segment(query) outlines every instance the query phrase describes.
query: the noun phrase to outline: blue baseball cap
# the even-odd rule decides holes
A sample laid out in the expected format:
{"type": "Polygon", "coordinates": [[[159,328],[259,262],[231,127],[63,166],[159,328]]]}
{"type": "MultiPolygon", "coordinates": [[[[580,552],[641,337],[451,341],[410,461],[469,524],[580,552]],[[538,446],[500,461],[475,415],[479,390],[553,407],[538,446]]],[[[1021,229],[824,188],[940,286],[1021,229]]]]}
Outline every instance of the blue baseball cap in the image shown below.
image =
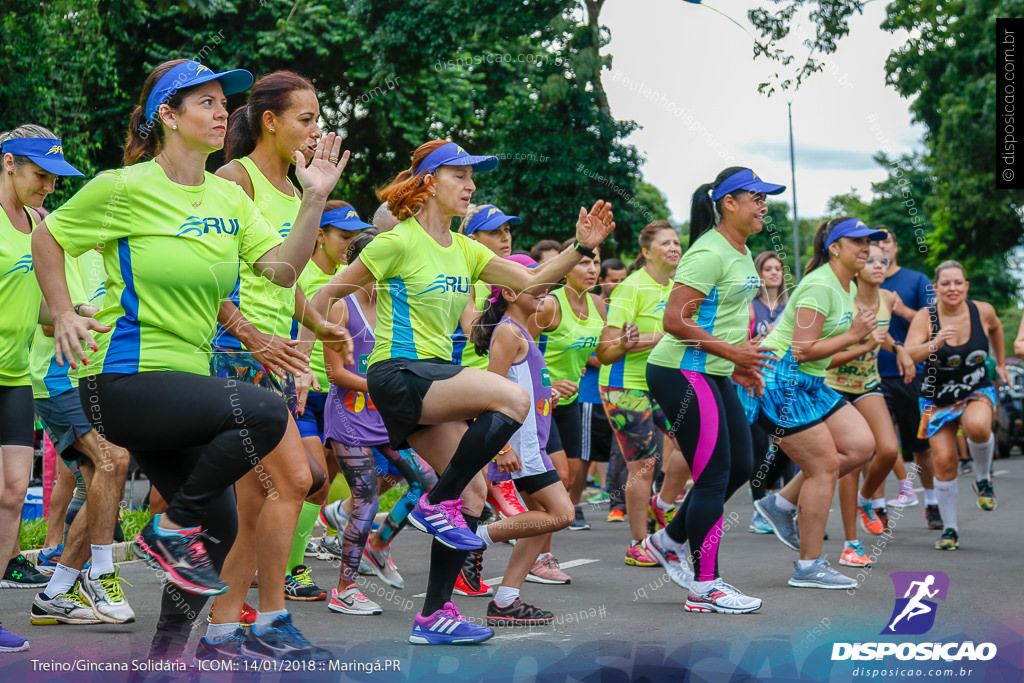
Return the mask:
{"type": "Polygon", "coordinates": [[[830,245],[842,237],[862,237],[866,236],[875,241],[885,240],[889,233],[884,230],[879,230],[868,227],[862,220],[855,218],[850,218],[833,227],[826,239],[823,250],[826,254],[830,245]]]}
{"type": "Polygon", "coordinates": [[[355,210],[351,207],[341,207],[326,212],[322,215],[319,226],[322,227],[333,226],[344,230],[357,231],[375,227],[371,224],[366,223],[360,219],[355,210]]]}
{"type": "Polygon", "coordinates": [[[520,217],[507,215],[493,205],[483,205],[477,213],[468,222],[465,232],[467,236],[478,231],[492,231],[507,223],[514,225],[520,224],[522,220],[520,217]]]}
{"type": "Polygon", "coordinates": [[[60,138],[19,138],[5,141],[0,147],[0,155],[9,153],[26,157],[46,171],[57,176],[81,176],[85,175],[69,164],[64,158],[62,142],[60,138]]]}
{"type": "Polygon", "coordinates": [[[785,186],[769,183],[762,180],[750,169],[744,169],[729,177],[716,188],[712,195],[712,200],[716,201],[737,190],[743,190],[755,193],[763,193],[767,195],[779,194],[785,190],[785,186]]]}
{"type": "Polygon", "coordinates": [[[494,169],[498,164],[498,159],[494,156],[476,156],[468,154],[462,147],[452,142],[448,142],[432,152],[427,156],[415,171],[415,175],[427,173],[432,173],[441,166],[448,165],[453,166],[468,165],[473,167],[475,171],[486,172],[494,169]]]}
{"type": "Polygon", "coordinates": [[[195,61],[190,60],[175,66],[160,78],[147,99],[145,111],[146,120],[152,123],[156,117],[158,108],[181,89],[191,87],[214,80],[219,80],[225,95],[232,95],[248,89],[254,83],[254,77],[248,70],[238,69],[218,73],[195,61]]]}

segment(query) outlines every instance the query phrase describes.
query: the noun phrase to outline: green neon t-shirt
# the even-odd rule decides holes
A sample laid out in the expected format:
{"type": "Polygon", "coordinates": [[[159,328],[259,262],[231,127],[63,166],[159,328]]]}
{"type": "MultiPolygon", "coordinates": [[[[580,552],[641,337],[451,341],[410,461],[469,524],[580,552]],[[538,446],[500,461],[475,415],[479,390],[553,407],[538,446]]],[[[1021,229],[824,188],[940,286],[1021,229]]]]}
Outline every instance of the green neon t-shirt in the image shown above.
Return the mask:
{"type": "MultiPolygon", "coordinates": [[[[804,277],[790,296],[781,320],[762,342],[762,346],[775,347],[777,356],[782,357],[791,349],[797,308],[808,308],[826,316],[820,339],[830,339],[847,331],[850,327],[856,307],[857,286],[851,281],[849,291],[845,291],[832,269],[826,264],[816,269],[804,277]]],[[[821,359],[800,364],[799,370],[811,376],[825,377],[832,355],[821,359]]]]}
{"type": "MultiPolygon", "coordinates": [[[[476,353],[476,348],[471,338],[467,337],[461,356],[461,365],[475,368],[487,371],[489,363],[489,355],[482,356],[476,353]]],[[[479,314],[485,307],[488,299],[491,295],[490,290],[490,286],[485,283],[479,282],[473,283],[474,300],[474,304],[479,314]]]]}
{"type": "MultiPolygon", "coordinates": [[[[761,283],[749,251],[740,254],[718,230],[712,229],[703,234],[687,251],[676,269],[675,281],[688,286],[706,295],[702,303],[691,319],[710,334],[730,344],[740,344],[748,338],[750,320],[749,305],[759,290],[761,283]]],[[[670,334],[666,334],[652,351],[648,362],[654,365],[700,372],[720,376],[732,376],[734,364],[691,343],[687,343],[670,334]]]]}
{"type": "MultiPolygon", "coordinates": [[[[0,209],[0,384],[0,386],[30,386],[30,347],[37,324],[42,296],[33,267],[31,248],[31,235],[21,232],[14,227],[5,211],[0,209]]],[[[25,209],[30,221],[34,227],[37,218],[33,211],[25,209]]]]}
{"type": "MultiPolygon", "coordinates": [[[[556,329],[542,334],[538,344],[549,370],[552,381],[567,380],[579,384],[588,358],[596,349],[604,326],[604,322],[590,294],[586,294],[587,312],[587,319],[580,320],[572,310],[563,286],[552,293],[558,303],[561,313],[560,323],[556,329]]],[[[560,405],[569,404],[576,400],[578,393],[560,400],[560,405]]]]}
{"type": "MultiPolygon", "coordinates": [[[[307,299],[311,299],[318,290],[332,279],[336,273],[326,273],[311,259],[300,276],[297,284],[307,299]]],[[[318,380],[322,389],[325,393],[331,384],[327,376],[322,342],[317,340],[312,348],[309,366],[318,380]]],[[[298,322],[295,327],[295,334],[297,338],[298,322]]],[[[345,267],[341,266],[338,272],[345,267]]]]}
{"type": "MultiPolygon", "coordinates": [[[[664,313],[672,286],[671,281],[663,286],[650,277],[644,268],[640,268],[622,281],[615,289],[610,297],[607,321],[607,327],[622,328],[627,322],[635,322],[641,335],[662,332],[664,313]]],[[[614,364],[602,366],[599,381],[600,386],[621,389],[649,390],[646,379],[646,364],[652,349],[635,353],[628,353],[614,364]]]]}
{"type": "Polygon", "coordinates": [[[360,258],[376,279],[378,292],[376,342],[368,362],[370,366],[382,360],[394,358],[451,360],[453,350],[452,335],[473,292],[472,283],[476,281],[486,265],[496,255],[478,242],[453,231],[451,246],[443,247],[424,231],[414,217],[400,223],[391,231],[376,236],[362,251],[360,258]]]}
{"type": "Polygon", "coordinates": [[[283,240],[239,185],[207,173],[202,189],[179,185],[169,180],[160,166],[151,161],[103,173],[91,181],[45,221],[58,244],[75,257],[98,245],[103,255],[107,284],[97,321],[114,327],[110,333],[94,334],[100,349],[89,357],[88,374],[110,373],[129,374],[173,369],[208,376],[210,346],[220,302],[229,296],[237,280],[240,260],[251,264],[283,240]]]}

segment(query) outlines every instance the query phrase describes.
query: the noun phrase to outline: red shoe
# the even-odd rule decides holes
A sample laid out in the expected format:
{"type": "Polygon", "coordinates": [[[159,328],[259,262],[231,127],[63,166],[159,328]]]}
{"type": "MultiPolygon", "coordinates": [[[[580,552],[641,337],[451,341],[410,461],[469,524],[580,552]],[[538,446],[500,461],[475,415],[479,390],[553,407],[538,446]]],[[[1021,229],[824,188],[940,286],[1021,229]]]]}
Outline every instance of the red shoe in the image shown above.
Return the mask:
{"type": "Polygon", "coordinates": [[[487,501],[495,510],[499,519],[502,519],[526,512],[526,511],[519,499],[514,483],[511,480],[503,482],[499,482],[494,484],[488,488],[487,501]]]}
{"type": "Polygon", "coordinates": [[[483,551],[471,551],[468,555],[463,567],[460,571],[453,590],[453,594],[467,596],[490,596],[494,594],[493,588],[481,579],[483,551]]]}
{"type": "MultiPolygon", "coordinates": [[[[239,625],[242,627],[252,626],[255,622],[258,611],[247,603],[244,602],[239,620],[239,625]]],[[[213,611],[212,608],[208,615],[207,620],[211,624],[213,611]]]]}

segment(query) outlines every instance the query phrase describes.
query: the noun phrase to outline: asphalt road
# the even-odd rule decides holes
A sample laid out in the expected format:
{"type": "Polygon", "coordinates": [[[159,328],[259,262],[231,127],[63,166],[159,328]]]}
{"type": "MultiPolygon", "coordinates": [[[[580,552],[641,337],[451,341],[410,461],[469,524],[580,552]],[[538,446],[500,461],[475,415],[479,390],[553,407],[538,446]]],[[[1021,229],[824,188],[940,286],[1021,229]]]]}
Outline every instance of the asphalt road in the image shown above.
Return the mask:
{"type": "MultiPolygon", "coordinates": [[[[335,652],[332,670],[220,674],[190,670],[183,674],[151,675],[149,680],[454,681],[622,681],[645,680],[731,681],[860,680],[869,674],[886,681],[911,680],[934,673],[933,680],[1021,681],[1024,668],[1024,585],[1018,581],[1024,557],[1024,457],[996,461],[998,510],[986,513],[974,506],[969,477],[960,477],[960,551],[940,553],[932,547],[939,533],[926,529],[922,505],[892,516],[892,539],[862,536],[867,548],[879,545],[875,565],[865,573],[856,592],[790,588],[786,583],[797,555],[772,537],[747,533],[752,506],[742,491],[726,507],[726,523],[732,522],[721,545],[722,578],[765,601],[760,611],[749,615],[693,614],[681,609],[686,597],[659,568],[633,568],[623,563],[628,526],[604,522],[605,508],[586,508],[593,530],[558,533],[553,551],[573,578],[570,586],[525,584],[522,598],[556,613],[556,623],[545,627],[500,629],[491,641],[476,647],[426,647],[407,644],[413,614],[419,610],[426,579],[429,537],[411,528],[401,532],[393,554],[408,587],[398,592],[373,579],[364,579],[363,592],[383,605],[384,615],[359,617],[329,613],[325,603],[288,603],[297,624],[312,641],[335,652]],[[925,636],[879,636],[894,610],[894,587],[889,573],[904,571],[944,571],[949,577],[949,594],[937,606],[934,626],[925,636]],[[994,642],[999,652],[991,661],[831,661],[834,642],[994,642]]],[[[29,652],[0,655],[0,681],[125,681],[141,672],[75,671],[88,665],[143,667],[156,620],[160,586],[153,572],[140,562],[122,564],[122,575],[133,585],[125,590],[139,618],[135,624],[119,626],[31,626],[27,615],[34,594],[27,590],[0,590],[0,617],[6,627],[31,639],[29,652]]],[[[499,577],[512,547],[500,543],[485,554],[484,577],[499,577]]],[[[842,546],[840,519],[834,502],[825,551],[836,566],[842,546]]],[[[462,614],[482,621],[489,598],[457,598],[462,614]]],[[[329,590],[338,573],[329,563],[311,560],[317,581],[329,590]]],[[[840,568],[850,576],[859,570],[840,568]]],[[[198,627],[192,645],[204,631],[198,627]]],[[[249,602],[258,602],[255,588],[249,602]]]]}

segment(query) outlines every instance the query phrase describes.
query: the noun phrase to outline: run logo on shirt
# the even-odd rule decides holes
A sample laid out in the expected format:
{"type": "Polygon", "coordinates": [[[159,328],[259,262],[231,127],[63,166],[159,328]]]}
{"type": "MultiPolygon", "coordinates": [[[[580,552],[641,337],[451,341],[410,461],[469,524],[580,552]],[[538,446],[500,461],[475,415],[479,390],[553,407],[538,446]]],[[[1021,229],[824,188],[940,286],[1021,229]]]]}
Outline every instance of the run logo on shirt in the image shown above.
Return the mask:
{"type": "Polygon", "coordinates": [[[32,254],[26,254],[19,259],[14,265],[14,267],[3,274],[5,276],[11,273],[17,272],[27,273],[33,271],[32,254]]]}
{"type": "Polygon", "coordinates": [[[584,336],[576,339],[568,348],[569,350],[577,349],[596,348],[598,345],[599,337],[595,336],[584,336]]]}
{"type": "Polygon", "coordinates": [[[201,218],[194,216],[190,216],[178,229],[177,236],[193,235],[198,237],[207,234],[213,230],[216,234],[237,235],[240,226],[238,218],[227,219],[212,217],[201,218]]]}
{"type": "Polygon", "coordinates": [[[468,294],[471,289],[471,282],[469,278],[463,277],[447,276],[439,273],[427,288],[415,296],[422,296],[429,293],[436,292],[460,294],[468,294]]]}

